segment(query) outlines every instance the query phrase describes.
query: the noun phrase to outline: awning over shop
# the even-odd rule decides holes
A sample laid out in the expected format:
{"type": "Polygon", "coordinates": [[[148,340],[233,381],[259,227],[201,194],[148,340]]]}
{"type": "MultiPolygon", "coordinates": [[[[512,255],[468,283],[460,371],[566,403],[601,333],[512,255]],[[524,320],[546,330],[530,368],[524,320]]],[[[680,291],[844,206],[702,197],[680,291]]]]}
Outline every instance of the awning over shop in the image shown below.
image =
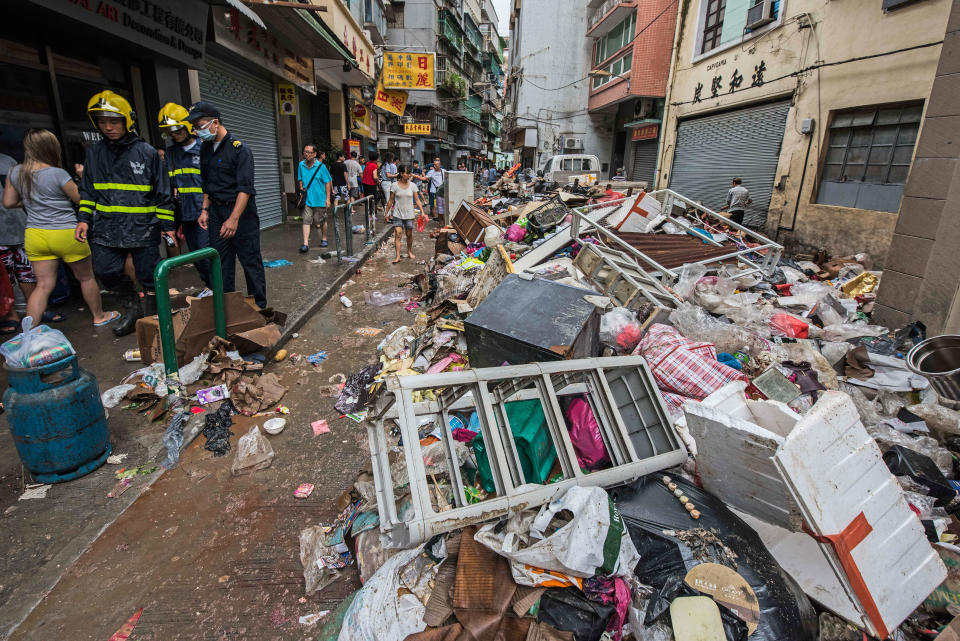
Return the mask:
{"type": "Polygon", "coordinates": [[[313,58],[343,60],[348,61],[354,68],[358,64],[354,56],[325,22],[314,16],[312,10],[293,8],[286,4],[265,4],[255,3],[251,0],[250,6],[264,22],[268,31],[280,36],[291,44],[295,43],[299,53],[313,58]]]}
{"type": "MultiPolygon", "coordinates": [[[[230,7],[235,9],[239,12],[262,28],[266,28],[266,26],[257,14],[253,10],[249,8],[240,0],[224,0],[225,4],[230,7]]],[[[212,1],[211,4],[215,6],[222,6],[222,4],[218,2],[212,1]]]]}

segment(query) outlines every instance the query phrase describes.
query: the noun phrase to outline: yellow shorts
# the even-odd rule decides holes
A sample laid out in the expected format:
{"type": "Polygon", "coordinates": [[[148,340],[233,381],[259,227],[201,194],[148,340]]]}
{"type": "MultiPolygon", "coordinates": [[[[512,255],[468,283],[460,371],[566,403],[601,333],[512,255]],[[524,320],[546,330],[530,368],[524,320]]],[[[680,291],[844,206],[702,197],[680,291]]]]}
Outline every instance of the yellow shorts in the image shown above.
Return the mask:
{"type": "Polygon", "coordinates": [[[28,257],[32,261],[61,259],[68,263],[76,262],[90,256],[91,252],[88,244],[75,241],[75,229],[52,230],[33,228],[26,228],[25,233],[25,240],[24,247],[28,257]]]}

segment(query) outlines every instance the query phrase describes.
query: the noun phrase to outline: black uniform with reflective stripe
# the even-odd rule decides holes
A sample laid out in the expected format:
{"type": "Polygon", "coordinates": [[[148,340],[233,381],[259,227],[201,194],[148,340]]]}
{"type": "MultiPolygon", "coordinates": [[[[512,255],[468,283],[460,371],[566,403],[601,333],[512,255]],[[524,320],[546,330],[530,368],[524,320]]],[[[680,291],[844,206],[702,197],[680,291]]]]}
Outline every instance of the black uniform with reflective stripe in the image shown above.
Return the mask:
{"type": "Polygon", "coordinates": [[[238,192],[249,193],[252,204],[255,193],[254,182],[254,163],[251,151],[243,143],[228,132],[215,150],[213,141],[203,142],[201,149],[201,175],[204,193],[211,198],[224,202],[235,201],[238,192]]]}
{"type": "Polygon", "coordinates": [[[90,224],[89,243],[116,248],[130,248],[143,247],[159,243],[159,230],[170,231],[174,229],[173,202],[169,178],[155,149],[136,135],[130,134],[116,142],[106,140],[88,147],[80,187],[79,220],[90,224]]]}

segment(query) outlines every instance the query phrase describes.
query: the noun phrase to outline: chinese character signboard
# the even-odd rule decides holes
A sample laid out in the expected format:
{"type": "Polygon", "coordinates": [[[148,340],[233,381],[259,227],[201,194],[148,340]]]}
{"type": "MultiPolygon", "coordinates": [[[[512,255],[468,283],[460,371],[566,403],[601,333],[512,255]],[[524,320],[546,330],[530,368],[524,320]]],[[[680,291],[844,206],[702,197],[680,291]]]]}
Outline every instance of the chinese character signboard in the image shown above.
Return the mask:
{"type": "Polygon", "coordinates": [[[384,88],[391,89],[424,90],[435,90],[435,53],[405,53],[384,51],[382,84],[384,88]]]}
{"type": "Polygon", "coordinates": [[[295,86],[291,83],[279,82],[277,86],[278,107],[281,115],[292,116],[296,116],[296,91],[295,86]]]}
{"type": "Polygon", "coordinates": [[[410,135],[431,135],[431,123],[404,123],[404,133],[410,135]]]}
{"type": "Polygon", "coordinates": [[[361,90],[358,88],[354,87],[349,89],[349,94],[351,106],[350,111],[351,131],[360,136],[370,138],[374,138],[374,131],[371,125],[371,111],[364,105],[361,90]]]}
{"type": "Polygon", "coordinates": [[[633,129],[631,140],[634,141],[639,141],[655,139],[657,138],[659,131],[659,124],[649,124],[633,129]]]}
{"type": "Polygon", "coordinates": [[[312,94],[316,94],[316,84],[313,59],[298,54],[290,50],[273,35],[233,9],[222,11],[213,11],[214,40],[219,44],[244,58],[252,61],[287,81],[299,86],[312,94]]]}
{"type": "Polygon", "coordinates": [[[401,91],[383,88],[382,84],[378,84],[374,102],[374,106],[399,116],[403,116],[407,101],[408,95],[407,91],[401,91]]]}

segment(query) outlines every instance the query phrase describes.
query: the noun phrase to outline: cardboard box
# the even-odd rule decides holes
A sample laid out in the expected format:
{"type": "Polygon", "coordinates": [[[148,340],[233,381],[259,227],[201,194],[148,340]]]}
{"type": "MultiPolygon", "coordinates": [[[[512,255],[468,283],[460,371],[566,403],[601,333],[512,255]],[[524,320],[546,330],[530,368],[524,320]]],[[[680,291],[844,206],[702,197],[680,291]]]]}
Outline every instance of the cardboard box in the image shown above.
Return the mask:
{"type": "MultiPolygon", "coordinates": [[[[187,298],[189,307],[173,311],[172,317],[178,362],[181,366],[190,361],[204,349],[215,334],[213,296],[202,298],[187,298]]],[[[239,291],[224,294],[225,313],[228,339],[234,341],[234,337],[249,338],[246,347],[275,335],[279,338],[279,332],[262,332],[268,323],[251,299],[246,299],[239,291]],[[254,331],[252,338],[246,333],[254,331]]],[[[135,325],[142,361],[145,365],[163,360],[158,316],[140,318],[135,325]]]]}

